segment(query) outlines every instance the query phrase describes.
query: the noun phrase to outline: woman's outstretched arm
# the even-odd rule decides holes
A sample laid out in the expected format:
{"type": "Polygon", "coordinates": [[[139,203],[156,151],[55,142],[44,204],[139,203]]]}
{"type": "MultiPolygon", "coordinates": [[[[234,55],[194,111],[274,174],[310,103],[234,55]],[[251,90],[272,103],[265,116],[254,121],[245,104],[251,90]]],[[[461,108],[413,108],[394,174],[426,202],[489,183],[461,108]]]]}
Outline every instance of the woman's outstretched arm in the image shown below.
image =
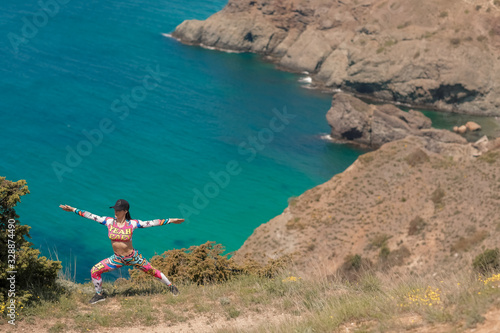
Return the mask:
{"type": "Polygon", "coordinates": [[[159,226],[172,223],[177,224],[184,222],[184,219],[176,218],[169,218],[167,219],[157,219],[144,221],[140,220],[133,220],[131,221],[136,221],[137,225],[137,228],[143,228],[148,227],[159,226]]]}
{"type": "Polygon", "coordinates": [[[103,217],[96,215],[93,214],[89,212],[72,207],[68,205],[60,205],[59,207],[65,211],[72,212],[74,212],[80,216],[93,220],[101,224],[106,225],[108,221],[109,222],[112,223],[113,219],[112,217],[103,217]]]}

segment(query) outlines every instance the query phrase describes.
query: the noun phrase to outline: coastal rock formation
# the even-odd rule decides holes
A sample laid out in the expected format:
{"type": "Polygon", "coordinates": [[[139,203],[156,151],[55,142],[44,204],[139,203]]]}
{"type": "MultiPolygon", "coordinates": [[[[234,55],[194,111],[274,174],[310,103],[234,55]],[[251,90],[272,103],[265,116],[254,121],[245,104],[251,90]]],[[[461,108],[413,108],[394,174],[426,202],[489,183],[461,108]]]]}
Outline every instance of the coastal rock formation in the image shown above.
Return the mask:
{"type": "MultiPolygon", "coordinates": [[[[500,141],[483,139],[472,145],[455,133],[431,128],[430,121],[419,112],[404,112],[391,105],[369,105],[354,97],[338,93],[327,116],[334,137],[380,149],[363,155],[343,173],[293,199],[283,213],[256,229],[234,256],[237,261],[249,256],[263,262],[286,254],[299,253],[294,262],[308,274],[335,273],[352,255],[358,255],[384,270],[427,273],[470,267],[472,258],[486,248],[495,248],[500,231],[493,216],[498,214],[497,176],[500,160],[500,141]]],[[[316,87],[340,90],[377,99],[470,114],[500,115],[500,58],[500,7],[495,1],[483,0],[442,1],[364,0],[230,0],[224,9],[204,21],[188,20],[178,26],[171,36],[185,43],[227,50],[259,53],[286,69],[293,71],[308,71],[316,87]]]]}
{"type": "Polygon", "coordinates": [[[470,121],[465,124],[465,125],[468,131],[477,131],[481,129],[481,126],[474,122],[470,121]]]}
{"type": "Polygon", "coordinates": [[[478,140],[471,145],[476,149],[477,149],[477,154],[476,152],[475,156],[479,156],[490,151],[500,147],[500,138],[496,138],[496,139],[490,141],[487,137],[488,136],[483,136],[478,140]]]}
{"type": "Polygon", "coordinates": [[[500,80],[500,6],[496,1],[482,0],[441,1],[365,0],[325,1],[319,0],[230,0],[224,9],[204,21],[188,20],[179,25],[171,35],[182,42],[230,50],[254,52],[264,55],[287,70],[311,72],[315,86],[343,90],[353,93],[365,95],[385,101],[406,103],[410,105],[431,107],[442,110],[472,114],[500,115],[500,85],[495,84],[500,80]]]}
{"type": "Polygon", "coordinates": [[[457,129],[457,133],[461,134],[465,134],[467,130],[467,127],[464,125],[460,126],[457,129]]]}
{"type": "Polygon", "coordinates": [[[322,184],[289,201],[289,205],[283,213],[258,227],[233,257],[237,260],[243,260],[247,256],[263,262],[288,254],[297,253],[293,262],[308,274],[333,274],[355,255],[372,263],[374,268],[386,271],[391,270],[406,274],[413,272],[423,274],[470,269],[473,258],[484,250],[498,247],[499,228],[497,220],[490,218],[497,215],[499,210],[498,184],[497,176],[500,165],[500,140],[489,141],[485,138],[476,144],[484,153],[479,157],[474,157],[472,144],[445,143],[423,136],[408,136],[403,139],[384,144],[379,149],[360,156],[348,169],[322,184]]]}
{"type": "Polygon", "coordinates": [[[455,133],[464,134],[468,131],[476,131],[481,130],[481,126],[474,122],[470,121],[463,125],[459,126],[455,126],[454,125],[453,130],[455,133]]]}
{"type": "Polygon", "coordinates": [[[338,93],[334,95],[331,108],[328,112],[326,117],[331,129],[331,137],[337,141],[354,143],[371,148],[377,148],[386,143],[405,138],[410,135],[427,137],[440,142],[455,143],[465,144],[467,141],[463,137],[446,130],[431,129],[431,120],[425,116],[420,112],[412,110],[406,113],[395,106],[390,104],[380,105],[373,105],[367,104],[355,97],[344,93],[338,93]]]}

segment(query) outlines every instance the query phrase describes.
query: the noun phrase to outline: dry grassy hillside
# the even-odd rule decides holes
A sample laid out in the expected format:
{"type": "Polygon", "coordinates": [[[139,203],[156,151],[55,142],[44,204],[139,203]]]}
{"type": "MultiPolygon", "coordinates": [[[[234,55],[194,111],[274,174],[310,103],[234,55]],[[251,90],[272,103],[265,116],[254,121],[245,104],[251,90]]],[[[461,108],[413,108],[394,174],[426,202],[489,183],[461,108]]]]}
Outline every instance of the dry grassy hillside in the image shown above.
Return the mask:
{"type": "Polygon", "coordinates": [[[486,249],[498,247],[500,232],[500,150],[496,148],[476,159],[470,157],[465,145],[450,145],[448,153],[436,154],[425,149],[425,140],[415,137],[408,138],[383,145],[379,150],[362,155],[354,164],[343,173],[291,200],[288,208],[279,216],[257,228],[253,234],[236,254],[237,259],[249,255],[261,260],[278,256],[284,253],[300,252],[296,259],[299,267],[308,271],[322,269],[329,273],[336,271],[349,256],[358,255],[371,261],[376,268],[423,273],[431,273],[453,269],[471,268],[472,259],[486,249]]]}

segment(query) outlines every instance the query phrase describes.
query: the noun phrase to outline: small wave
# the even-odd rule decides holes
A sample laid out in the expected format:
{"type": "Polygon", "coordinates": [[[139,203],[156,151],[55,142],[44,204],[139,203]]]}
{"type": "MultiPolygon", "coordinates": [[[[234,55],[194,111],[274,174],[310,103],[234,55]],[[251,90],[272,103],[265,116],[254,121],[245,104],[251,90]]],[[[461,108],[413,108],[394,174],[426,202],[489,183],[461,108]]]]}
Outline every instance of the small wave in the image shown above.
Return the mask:
{"type": "Polygon", "coordinates": [[[329,134],[321,134],[320,137],[320,139],[327,141],[334,141],[333,137],[329,134]]]}
{"type": "Polygon", "coordinates": [[[305,76],[307,77],[303,77],[298,80],[299,82],[308,83],[310,83],[308,84],[312,83],[312,78],[309,76],[305,76]]]}
{"type": "Polygon", "coordinates": [[[229,50],[227,49],[219,48],[211,46],[210,46],[200,43],[200,46],[206,49],[219,51],[227,53],[244,53],[244,51],[229,50]]]}
{"type": "MultiPolygon", "coordinates": [[[[200,43],[199,46],[206,49],[219,51],[227,53],[243,53],[246,51],[241,51],[231,50],[220,48],[215,47],[206,45],[202,43],[200,43]]],[[[178,41],[180,41],[180,39],[172,36],[172,34],[168,33],[161,33],[161,35],[168,38],[172,38],[178,41]]]]}
{"type": "Polygon", "coordinates": [[[212,50],[216,50],[218,49],[212,46],[210,46],[200,43],[200,46],[206,49],[212,50]]]}

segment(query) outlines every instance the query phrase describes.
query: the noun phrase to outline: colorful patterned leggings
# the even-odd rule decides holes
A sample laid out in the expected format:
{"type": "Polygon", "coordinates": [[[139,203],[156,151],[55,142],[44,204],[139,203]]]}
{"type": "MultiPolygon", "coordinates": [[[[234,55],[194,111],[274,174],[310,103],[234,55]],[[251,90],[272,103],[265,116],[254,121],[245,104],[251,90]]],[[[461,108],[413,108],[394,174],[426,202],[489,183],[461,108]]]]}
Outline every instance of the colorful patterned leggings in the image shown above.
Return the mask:
{"type": "Polygon", "coordinates": [[[100,294],[102,291],[102,274],[124,266],[132,266],[132,265],[146,273],[151,275],[161,280],[165,284],[168,286],[172,283],[167,279],[163,273],[153,267],[142,255],[138,250],[134,250],[129,256],[121,256],[114,254],[110,257],[103,260],[94,266],[91,270],[92,281],[95,287],[96,292],[100,294]]]}

